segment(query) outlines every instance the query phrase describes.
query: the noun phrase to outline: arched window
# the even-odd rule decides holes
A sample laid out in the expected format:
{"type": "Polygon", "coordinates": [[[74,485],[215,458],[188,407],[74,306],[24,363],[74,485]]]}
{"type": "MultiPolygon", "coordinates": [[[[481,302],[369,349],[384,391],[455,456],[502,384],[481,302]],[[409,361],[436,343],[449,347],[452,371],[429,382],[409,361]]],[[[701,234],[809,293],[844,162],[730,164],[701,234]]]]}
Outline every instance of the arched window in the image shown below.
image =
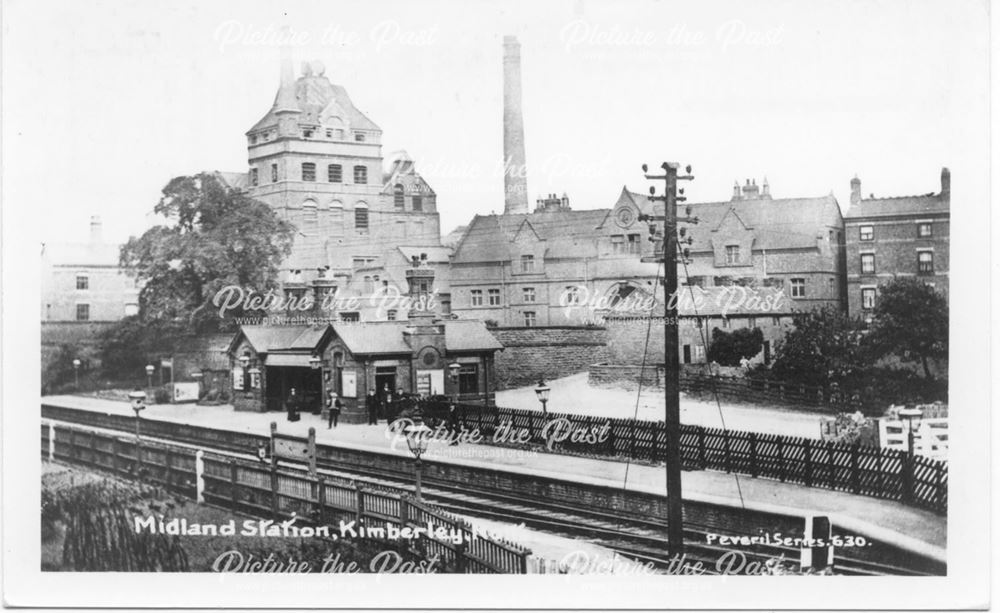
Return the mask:
{"type": "Polygon", "coordinates": [[[302,203],[303,213],[303,220],[307,229],[314,229],[318,222],[317,202],[311,199],[307,199],[302,203]]]}
{"type": "Polygon", "coordinates": [[[404,191],[404,187],[400,184],[395,184],[393,193],[394,199],[394,206],[399,209],[403,209],[405,205],[404,191]]]}
{"type": "Polygon", "coordinates": [[[354,215],[355,217],[355,228],[358,230],[367,230],[369,227],[369,213],[368,204],[360,202],[355,205],[354,215]]]}

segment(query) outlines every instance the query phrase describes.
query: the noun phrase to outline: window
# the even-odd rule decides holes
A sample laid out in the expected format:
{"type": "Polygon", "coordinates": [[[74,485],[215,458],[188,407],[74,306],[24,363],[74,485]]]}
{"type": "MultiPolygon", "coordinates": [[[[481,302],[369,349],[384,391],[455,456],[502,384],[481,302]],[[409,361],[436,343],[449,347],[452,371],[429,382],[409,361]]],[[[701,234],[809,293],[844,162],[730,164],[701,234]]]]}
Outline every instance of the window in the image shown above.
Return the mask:
{"type": "Polygon", "coordinates": [[[479,392],[479,387],[478,364],[461,364],[458,376],[459,394],[475,394],[479,392]]]}
{"type": "Polygon", "coordinates": [[[271,164],[271,182],[277,182],[278,180],[278,168],[277,164],[271,164]]]}
{"type": "Polygon", "coordinates": [[[363,204],[357,204],[355,208],[355,228],[359,230],[367,230],[369,227],[369,213],[367,205],[363,204]]]}
{"type": "Polygon", "coordinates": [[[393,190],[394,206],[399,209],[403,209],[405,205],[404,187],[400,184],[396,184],[393,190]]]}
{"type": "Polygon", "coordinates": [[[523,313],[524,317],[524,327],[532,327],[536,326],[536,312],[530,311],[526,311],[523,313]]]}
{"type": "Polygon", "coordinates": [[[354,166],[353,170],[354,176],[354,184],[367,184],[367,168],[364,166],[354,166]]]}
{"type": "Polygon", "coordinates": [[[333,129],[328,128],[325,130],[325,134],[326,138],[332,138],[333,136],[333,129]]]}
{"type": "Polygon", "coordinates": [[[527,273],[534,272],[534,266],[535,264],[533,255],[521,255],[520,260],[521,268],[521,272],[527,273]]]}
{"type": "Polygon", "coordinates": [[[723,329],[727,329],[731,327],[731,323],[728,317],[724,317],[721,319],[722,327],[723,329]]]}
{"type": "Polygon", "coordinates": [[[738,245],[727,245],[725,248],[725,260],[727,265],[734,265],[739,263],[740,259],[740,249],[738,245]]]}
{"type": "Polygon", "coordinates": [[[392,309],[391,309],[387,311],[387,320],[390,321],[396,321],[397,319],[397,311],[392,309]]]}
{"type": "Polygon", "coordinates": [[[370,294],[374,292],[374,282],[371,276],[365,276],[363,280],[364,286],[364,290],[365,294],[370,294]]]}
{"type": "Polygon", "coordinates": [[[85,275],[76,275],[76,290],[89,290],[89,277],[85,275]]]}
{"type": "Polygon", "coordinates": [[[471,306],[483,306],[483,294],[482,290],[470,290],[470,302],[471,306]]]}
{"type": "Polygon", "coordinates": [[[328,182],[333,183],[342,183],[342,166],[339,164],[329,164],[328,167],[328,182]]]}
{"type": "Polygon", "coordinates": [[[623,254],[626,252],[625,243],[625,237],[622,235],[611,235],[612,254],[623,254]]]}
{"type": "Polygon", "coordinates": [[[316,180],[316,164],[307,162],[302,164],[302,180],[311,182],[316,180]]]}
{"type": "Polygon", "coordinates": [[[638,254],[640,251],[640,234],[629,234],[627,238],[628,238],[628,247],[627,252],[630,254],[638,254]]]}
{"type": "Polygon", "coordinates": [[[536,300],[535,287],[524,287],[523,290],[523,301],[527,303],[534,303],[536,300]]]}
{"type": "Polygon", "coordinates": [[[861,254],[861,270],[862,274],[875,274],[875,255],[871,253],[861,254]]]}
{"type": "Polygon", "coordinates": [[[806,282],[804,278],[790,278],[791,292],[791,296],[794,298],[804,298],[806,295],[806,282]]]}
{"type": "Polygon", "coordinates": [[[355,132],[355,141],[358,142],[365,142],[366,138],[364,133],[355,132]]]}
{"type": "Polygon", "coordinates": [[[86,321],[90,319],[90,315],[89,304],[76,304],[76,321],[86,321]]]}
{"type": "Polygon", "coordinates": [[[933,252],[929,251],[920,251],[918,254],[918,273],[923,274],[932,274],[934,271],[933,252]]]}
{"type": "Polygon", "coordinates": [[[257,142],[257,135],[250,135],[249,140],[249,141],[251,145],[255,145],[257,142]]]}
{"type": "Polygon", "coordinates": [[[780,326],[781,321],[779,317],[772,317],[772,325],[775,326],[780,326]]]}
{"type": "Polygon", "coordinates": [[[928,238],[932,237],[932,224],[929,222],[920,222],[917,226],[917,236],[920,238],[928,238]]]}
{"type": "Polygon", "coordinates": [[[497,306],[501,304],[500,295],[500,289],[488,289],[488,304],[491,306],[497,306]]]}
{"type": "Polygon", "coordinates": [[[748,328],[756,328],[757,326],[755,317],[749,317],[748,320],[748,328]]]}
{"type": "Polygon", "coordinates": [[[318,222],[318,210],[316,201],[310,199],[303,202],[303,220],[305,224],[314,229],[318,222]]]}
{"type": "Polygon", "coordinates": [[[376,258],[368,256],[354,256],[352,259],[352,263],[353,267],[358,268],[364,267],[374,263],[376,258]]]}
{"type": "Polygon", "coordinates": [[[412,210],[417,211],[422,211],[422,196],[412,196],[412,210]]]}
{"type": "Polygon", "coordinates": [[[866,310],[874,309],[875,304],[876,292],[876,288],[863,288],[861,291],[861,296],[862,308],[866,310]]]}
{"type": "Polygon", "coordinates": [[[250,171],[250,182],[252,186],[257,186],[259,181],[258,176],[258,169],[253,167],[250,171]]]}
{"type": "Polygon", "coordinates": [[[304,129],[303,130],[303,137],[306,138],[312,138],[315,131],[311,128],[306,128],[304,129]]]}
{"type": "Polygon", "coordinates": [[[873,226],[860,226],[859,231],[859,237],[861,241],[872,241],[874,238],[874,231],[873,226]]]}

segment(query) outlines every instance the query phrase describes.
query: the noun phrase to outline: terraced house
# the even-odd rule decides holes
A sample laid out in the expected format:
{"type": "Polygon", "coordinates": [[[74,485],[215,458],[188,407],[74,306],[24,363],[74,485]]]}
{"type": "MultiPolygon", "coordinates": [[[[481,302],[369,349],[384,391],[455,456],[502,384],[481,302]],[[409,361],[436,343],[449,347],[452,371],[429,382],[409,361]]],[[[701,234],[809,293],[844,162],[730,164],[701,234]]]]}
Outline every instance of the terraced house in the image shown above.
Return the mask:
{"type": "Polygon", "coordinates": [[[845,230],[847,235],[848,291],[849,314],[867,319],[875,306],[879,286],[896,277],[917,277],[947,296],[948,290],[950,218],[950,170],[942,167],[940,178],[940,191],[919,195],[879,198],[861,198],[861,180],[856,176],[851,182],[851,205],[845,216],[845,230]]]}

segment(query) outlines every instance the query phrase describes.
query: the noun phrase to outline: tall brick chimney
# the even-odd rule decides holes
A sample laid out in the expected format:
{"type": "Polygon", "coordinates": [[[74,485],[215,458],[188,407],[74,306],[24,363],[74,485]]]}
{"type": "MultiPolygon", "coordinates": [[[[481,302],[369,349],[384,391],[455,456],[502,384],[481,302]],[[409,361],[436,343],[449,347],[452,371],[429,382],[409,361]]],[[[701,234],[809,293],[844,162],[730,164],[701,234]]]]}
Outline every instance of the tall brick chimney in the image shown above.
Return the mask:
{"type": "Polygon", "coordinates": [[[950,171],[947,167],[943,167],[941,171],[941,198],[945,201],[950,203],[950,186],[951,180],[950,171]]]}
{"type": "Polygon", "coordinates": [[[850,203],[852,207],[860,203],[861,199],[861,182],[857,175],[850,181],[851,190],[850,203]]]}
{"type": "Polygon", "coordinates": [[[525,170],[526,166],[522,109],[520,55],[520,45],[515,36],[504,36],[503,46],[504,92],[503,130],[504,134],[504,166],[505,214],[529,213],[525,170]]]}

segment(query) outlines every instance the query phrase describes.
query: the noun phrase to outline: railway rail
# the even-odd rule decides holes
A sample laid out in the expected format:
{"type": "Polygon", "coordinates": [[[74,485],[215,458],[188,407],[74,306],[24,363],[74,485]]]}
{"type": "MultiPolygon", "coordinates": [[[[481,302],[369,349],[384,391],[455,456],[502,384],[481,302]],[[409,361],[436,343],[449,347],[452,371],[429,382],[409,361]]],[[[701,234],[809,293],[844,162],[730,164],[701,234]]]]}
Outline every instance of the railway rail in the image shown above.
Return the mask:
{"type": "MultiPolygon", "coordinates": [[[[489,489],[466,483],[450,483],[425,476],[422,491],[425,501],[450,512],[502,522],[519,523],[536,530],[587,541],[615,551],[624,556],[660,569],[678,567],[667,553],[667,534],[665,522],[637,516],[628,517],[598,509],[489,489]]],[[[267,442],[270,437],[249,433],[235,432],[143,419],[144,437],[168,444],[182,444],[245,459],[251,458],[258,444],[267,442]]],[[[943,575],[946,569],[939,562],[881,545],[876,552],[860,550],[868,556],[851,555],[852,550],[840,548],[835,551],[834,572],[847,575],[943,575]]],[[[405,491],[412,488],[412,472],[388,469],[375,462],[349,464],[333,461],[318,454],[317,469],[325,473],[376,485],[405,491]]],[[[717,561],[726,553],[737,550],[707,543],[708,534],[728,533],[712,515],[691,518],[685,515],[685,547],[688,561],[700,561],[709,572],[714,572],[717,561]]],[[[86,426],[128,434],[134,432],[134,417],[43,405],[43,417],[74,426],[86,426]]],[[[796,547],[760,544],[739,549],[748,563],[756,561],[758,567],[768,560],[783,558],[786,566],[797,569],[800,552],[796,547]]]]}

